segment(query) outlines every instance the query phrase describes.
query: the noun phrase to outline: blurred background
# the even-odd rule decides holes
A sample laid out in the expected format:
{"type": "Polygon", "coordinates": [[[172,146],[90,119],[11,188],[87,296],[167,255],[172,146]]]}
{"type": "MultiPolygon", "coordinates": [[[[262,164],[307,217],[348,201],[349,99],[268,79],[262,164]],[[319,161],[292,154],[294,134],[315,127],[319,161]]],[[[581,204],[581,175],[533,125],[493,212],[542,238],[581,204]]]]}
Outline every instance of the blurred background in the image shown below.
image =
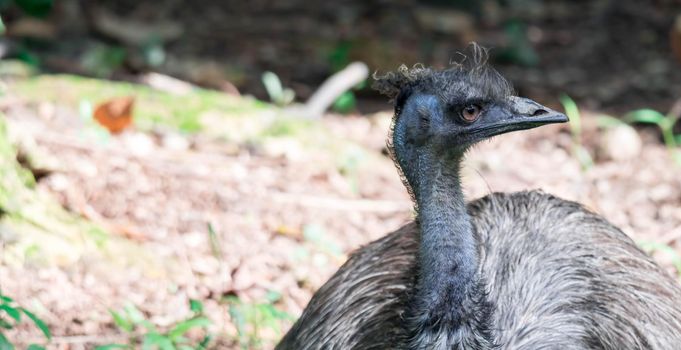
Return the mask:
{"type": "Polygon", "coordinates": [[[681,115],[681,0],[416,0],[319,2],[292,0],[214,1],[154,1],[0,0],[0,313],[0,349],[135,349],[143,347],[166,349],[270,349],[297,318],[311,296],[355,249],[396,229],[413,218],[412,206],[384,146],[393,112],[388,101],[371,89],[372,76],[419,63],[440,68],[465,60],[466,45],[474,41],[489,49],[490,63],[512,82],[518,94],[568,113],[572,122],[496,138],[472,150],[464,170],[466,195],[471,199],[493,192],[539,188],[582,203],[619,226],[673,274],[681,272],[681,127],[676,123],[681,115]]]}

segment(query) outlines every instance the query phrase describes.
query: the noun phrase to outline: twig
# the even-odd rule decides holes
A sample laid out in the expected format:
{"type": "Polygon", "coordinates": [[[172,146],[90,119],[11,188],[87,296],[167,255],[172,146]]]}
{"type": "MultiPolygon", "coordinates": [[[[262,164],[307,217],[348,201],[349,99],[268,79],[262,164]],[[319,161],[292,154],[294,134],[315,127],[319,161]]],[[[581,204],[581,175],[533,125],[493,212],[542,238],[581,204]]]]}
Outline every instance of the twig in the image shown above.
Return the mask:
{"type": "Polygon", "coordinates": [[[371,212],[384,213],[409,212],[413,207],[412,203],[408,201],[373,200],[361,199],[347,199],[315,196],[278,192],[268,194],[269,199],[275,202],[287,204],[294,204],[299,206],[341,211],[350,211],[371,212]]]}
{"type": "MultiPolygon", "coordinates": [[[[51,344],[76,344],[95,343],[99,344],[116,343],[127,343],[127,338],[123,335],[110,336],[92,335],[80,335],[78,336],[53,336],[51,340],[51,344]]],[[[41,338],[36,338],[32,339],[28,339],[28,343],[40,343],[44,340],[41,338]]]]}
{"type": "Polygon", "coordinates": [[[347,67],[328,78],[315,92],[309,99],[303,108],[301,112],[305,117],[317,118],[321,116],[334,102],[342,94],[363,81],[369,76],[369,68],[363,62],[354,62],[347,66],[347,67]]]}

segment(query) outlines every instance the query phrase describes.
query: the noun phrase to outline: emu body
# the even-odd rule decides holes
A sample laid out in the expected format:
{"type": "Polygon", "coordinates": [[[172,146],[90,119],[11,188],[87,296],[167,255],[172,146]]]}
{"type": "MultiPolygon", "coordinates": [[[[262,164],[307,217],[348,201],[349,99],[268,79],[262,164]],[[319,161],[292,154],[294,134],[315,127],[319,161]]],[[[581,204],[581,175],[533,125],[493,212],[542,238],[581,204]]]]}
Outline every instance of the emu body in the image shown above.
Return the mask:
{"type": "Polygon", "coordinates": [[[395,114],[389,144],[394,160],[415,203],[417,214],[415,222],[359,250],[314,296],[301,318],[278,345],[277,349],[406,349],[413,350],[488,349],[681,349],[681,288],[624,234],[605,220],[574,203],[536,192],[491,195],[467,205],[461,188],[460,167],[466,151],[476,143],[496,135],[566,121],[567,117],[528,99],[512,96],[510,87],[498,73],[480,63],[481,51],[475,46],[476,54],[471,68],[456,67],[442,72],[420,67],[391,74],[378,81],[379,88],[395,100],[395,114]]]}
{"type": "MultiPolygon", "coordinates": [[[[622,232],[599,216],[584,209],[580,205],[539,192],[522,192],[510,194],[496,193],[469,203],[467,208],[477,236],[480,261],[479,271],[487,277],[483,287],[489,306],[489,332],[493,349],[539,350],[544,349],[603,349],[612,350],[657,349],[678,349],[681,343],[681,292],[676,282],[663,271],[622,232]]],[[[314,296],[301,316],[276,349],[410,349],[411,335],[405,324],[417,278],[420,230],[418,222],[414,222],[358,250],[314,296]]],[[[460,345],[459,349],[482,349],[460,345]]]]}

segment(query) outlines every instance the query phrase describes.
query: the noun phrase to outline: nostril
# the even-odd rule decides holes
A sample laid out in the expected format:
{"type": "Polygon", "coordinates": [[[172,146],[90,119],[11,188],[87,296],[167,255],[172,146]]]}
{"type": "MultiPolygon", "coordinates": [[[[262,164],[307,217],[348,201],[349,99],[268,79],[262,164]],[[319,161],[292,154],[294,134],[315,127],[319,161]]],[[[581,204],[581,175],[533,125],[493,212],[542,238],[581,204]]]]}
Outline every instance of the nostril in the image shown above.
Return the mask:
{"type": "Polygon", "coordinates": [[[548,111],[544,109],[537,109],[530,115],[534,117],[536,116],[545,115],[543,114],[548,114],[548,111]]]}

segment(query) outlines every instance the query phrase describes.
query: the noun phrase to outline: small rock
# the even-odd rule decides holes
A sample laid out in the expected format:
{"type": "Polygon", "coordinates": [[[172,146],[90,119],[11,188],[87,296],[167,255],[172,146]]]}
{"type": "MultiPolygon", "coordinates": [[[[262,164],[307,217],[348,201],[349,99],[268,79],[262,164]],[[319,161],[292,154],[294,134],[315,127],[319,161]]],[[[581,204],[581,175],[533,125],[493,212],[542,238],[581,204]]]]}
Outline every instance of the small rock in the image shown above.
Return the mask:
{"type": "Polygon", "coordinates": [[[220,263],[215,257],[209,256],[203,256],[205,257],[200,257],[192,261],[192,270],[197,273],[205,275],[213,275],[217,273],[220,267],[220,263]]]}
{"type": "Polygon", "coordinates": [[[284,157],[289,160],[293,161],[302,159],[304,154],[303,148],[299,141],[291,137],[280,137],[276,138],[268,138],[263,143],[263,149],[265,154],[273,158],[284,157]]]}
{"type": "Polygon", "coordinates": [[[187,151],[190,147],[190,143],[187,138],[181,135],[172,133],[169,133],[164,135],[161,141],[164,148],[175,151],[187,151]]]}
{"type": "Polygon", "coordinates": [[[6,243],[9,244],[14,243],[18,241],[19,235],[12,229],[8,226],[0,223],[0,242],[6,243]]]}
{"type": "Polygon", "coordinates": [[[652,201],[656,202],[660,202],[671,198],[673,194],[674,190],[670,185],[666,184],[660,184],[650,189],[649,193],[649,197],[652,201]]]}
{"type": "Polygon", "coordinates": [[[153,139],[149,136],[143,133],[137,132],[128,133],[123,135],[122,140],[129,152],[136,156],[145,156],[151,154],[155,149],[155,144],[153,139]]]}
{"type": "Polygon", "coordinates": [[[636,157],[640,154],[642,147],[642,142],[636,130],[630,126],[625,124],[621,124],[612,128],[607,129],[603,134],[600,144],[600,152],[604,158],[614,160],[630,160],[636,157]]]}
{"type": "Polygon", "coordinates": [[[47,182],[50,189],[55,192],[63,192],[68,190],[72,186],[72,182],[70,180],[66,175],[60,173],[56,173],[47,178],[47,182]]]}

